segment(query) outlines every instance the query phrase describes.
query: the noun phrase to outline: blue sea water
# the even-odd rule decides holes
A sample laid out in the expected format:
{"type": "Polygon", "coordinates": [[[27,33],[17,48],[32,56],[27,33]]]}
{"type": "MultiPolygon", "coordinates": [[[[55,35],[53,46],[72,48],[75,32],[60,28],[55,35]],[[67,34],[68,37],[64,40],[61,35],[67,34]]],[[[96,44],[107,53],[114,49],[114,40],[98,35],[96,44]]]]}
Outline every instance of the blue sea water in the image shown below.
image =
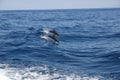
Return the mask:
{"type": "Polygon", "coordinates": [[[78,9],[76,10],[34,10],[24,11],[26,10],[20,11],[0,11],[0,80],[120,80],[120,9],[85,9],[80,10],[78,9]],[[59,33],[59,37],[58,37],[60,41],[59,45],[48,43],[41,39],[40,36],[40,31],[43,29],[52,29],[55,28],[59,33]]]}

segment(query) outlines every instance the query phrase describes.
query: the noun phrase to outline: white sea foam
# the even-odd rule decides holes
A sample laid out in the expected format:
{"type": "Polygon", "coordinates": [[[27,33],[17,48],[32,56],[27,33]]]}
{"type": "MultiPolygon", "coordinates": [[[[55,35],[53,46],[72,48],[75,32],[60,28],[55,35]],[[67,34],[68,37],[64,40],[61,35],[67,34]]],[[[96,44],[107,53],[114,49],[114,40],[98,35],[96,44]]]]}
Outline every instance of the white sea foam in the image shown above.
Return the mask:
{"type": "Polygon", "coordinates": [[[6,70],[0,69],[0,80],[11,80],[8,76],[7,78],[6,72],[7,74],[6,70]]]}
{"type": "MultiPolygon", "coordinates": [[[[51,73],[49,69],[48,68],[44,66],[45,67],[41,66],[35,66],[37,67],[32,67],[21,69],[14,68],[6,67],[2,69],[0,69],[0,80],[98,80],[101,78],[96,76],[94,77],[90,77],[88,76],[82,77],[76,74],[71,73],[70,75],[64,74],[65,75],[58,73],[51,73]]],[[[6,64],[2,65],[2,66],[6,66],[4,65],[6,64]]]]}
{"type": "Polygon", "coordinates": [[[8,66],[7,64],[0,64],[0,80],[11,80],[8,76],[7,78],[6,72],[7,74],[7,70],[6,70],[8,66]]]}

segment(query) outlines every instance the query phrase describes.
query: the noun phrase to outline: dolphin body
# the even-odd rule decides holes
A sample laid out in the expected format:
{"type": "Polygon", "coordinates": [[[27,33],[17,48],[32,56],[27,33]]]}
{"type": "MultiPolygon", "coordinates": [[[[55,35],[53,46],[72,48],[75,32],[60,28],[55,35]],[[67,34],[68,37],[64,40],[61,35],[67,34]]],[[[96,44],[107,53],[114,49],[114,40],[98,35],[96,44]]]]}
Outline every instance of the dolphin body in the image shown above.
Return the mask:
{"type": "Polygon", "coordinates": [[[48,31],[56,35],[59,35],[57,31],[55,29],[48,31]]]}
{"type": "Polygon", "coordinates": [[[52,38],[54,41],[59,42],[58,38],[53,35],[54,36],[49,35],[48,37],[52,38]]]}
{"type": "Polygon", "coordinates": [[[49,41],[51,39],[55,42],[57,42],[58,44],[59,41],[57,37],[56,38],[56,34],[58,36],[59,35],[57,31],[54,29],[52,30],[45,30],[41,31],[43,32],[43,35],[40,36],[41,38],[47,41],[49,41]]]}

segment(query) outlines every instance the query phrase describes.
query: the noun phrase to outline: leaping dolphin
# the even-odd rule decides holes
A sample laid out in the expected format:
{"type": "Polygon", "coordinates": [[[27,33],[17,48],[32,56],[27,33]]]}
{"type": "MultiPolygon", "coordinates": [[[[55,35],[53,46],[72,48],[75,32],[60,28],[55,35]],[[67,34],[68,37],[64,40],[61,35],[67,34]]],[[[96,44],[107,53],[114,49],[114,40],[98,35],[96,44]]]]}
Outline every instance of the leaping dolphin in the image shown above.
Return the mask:
{"type": "Polygon", "coordinates": [[[40,36],[41,38],[46,40],[47,42],[50,38],[56,42],[59,42],[58,37],[57,39],[56,35],[59,35],[57,31],[54,29],[52,30],[45,30],[41,31],[43,32],[43,35],[40,36]],[[52,33],[52,34],[51,35],[51,33],[52,33]]]}

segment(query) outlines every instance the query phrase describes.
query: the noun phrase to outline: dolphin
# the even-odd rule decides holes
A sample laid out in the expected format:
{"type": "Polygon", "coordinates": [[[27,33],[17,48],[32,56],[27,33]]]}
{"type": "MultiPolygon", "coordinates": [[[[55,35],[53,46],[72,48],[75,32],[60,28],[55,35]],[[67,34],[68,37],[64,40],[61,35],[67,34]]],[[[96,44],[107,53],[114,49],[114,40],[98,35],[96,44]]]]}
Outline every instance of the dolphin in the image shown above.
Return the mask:
{"type": "Polygon", "coordinates": [[[58,36],[59,35],[57,31],[54,29],[50,30],[45,30],[41,31],[44,33],[39,37],[47,41],[49,41],[51,39],[55,42],[57,42],[58,44],[59,41],[57,37],[56,38],[56,34],[58,36]]]}

